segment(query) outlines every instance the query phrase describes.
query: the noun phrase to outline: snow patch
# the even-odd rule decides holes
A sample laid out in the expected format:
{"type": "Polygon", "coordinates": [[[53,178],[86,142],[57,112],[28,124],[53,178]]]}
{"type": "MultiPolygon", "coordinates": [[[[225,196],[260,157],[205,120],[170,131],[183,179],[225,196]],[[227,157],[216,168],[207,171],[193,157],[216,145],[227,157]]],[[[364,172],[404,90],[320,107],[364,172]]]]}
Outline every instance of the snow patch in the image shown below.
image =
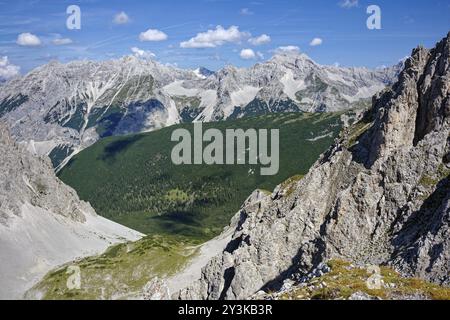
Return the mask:
{"type": "Polygon", "coordinates": [[[207,77],[201,73],[200,68],[198,68],[193,71],[196,76],[201,79],[206,79],[207,77]]]}
{"type": "Polygon", "coordinates": [[[350,83],[345,78],[344,80],[343,76],[337,73],[329,72],[331,71],[327,70],[326,71],[327,76],[330,80],[338,82],[345,84],[349,86],[352,84],[350,83]]]}
{"type": "Polygon", "coordinates": [[[165,125],[168,126],[170,126],[176,124],[180,122],[180,117],[176,104],[173,100],[169,100],[169,105],[167,109],[168,117],[165,125]]]}
{"type": "Polygon", "coordinates": [[[314,137],[316,138],[306,139],[306,140],[310,142],[314,142],[325,138],[332,138],[333,136],[333,132],[331,132],[320,136],[314,137]]]}
{"type": "Polygon", "coordinates": [[[28,142],[19,142],[19,145],[23,145],[27,151],[34,155],[40,156],[44,155],[48,155],[53,149],[59,145],[56,140],[42,141],[37,141],[31,140],[28,142]]]}
{"type": "Polygon", "coordinates": [[[203,121],[211,121],[214,111],[214,109],[217,103],[217,92],[214,90],[207,90],[202,92],[199,96],[201,100],[200,107],[200,108],[204,108],[204,109],[194,121],[194,122],[203,121]]]}
{"type": "Polygon", "coordinates": [[[231,105],[224,109],[224,114],[227,118],[233,111],[234,107],[238,106],[243,107],[247,105],[252,101],[253,101],[260,90],[260,88],[251,86],[246,86],[241,89],[233,92],[230,94],[231,98],[231,105]]]}
{"type": "Polygon", "coordinates": [[[381,91],[385,88],[385,85],[371,85],[373,86],[359,88],[357,93],[356,94],[352,96],[347,96],[349,95],[342,94],[343,97],[350,102],[355,102],[361,99],[364,99],[369,98],[373,96],[377,93],[381,91]]]}
{"type": "Polygon", "coordinates": [[[284,92],[291,100],[296,101],[297,101],[296,94],[297,92],[302,90],[306,88],[305,81],[300,79],[296,80],[294,79],[294,75],[292,71],[293,70],[287,70],[285,74],[281,79],[280,82],[283,84],[284,88],[284,92]]]}
{"type": "Polygon", "coordinates": [[[188,89],[183,87],[183,81],[175,81],[166,86],[162,88],[166,93],[172,96],[180,96],[193,97],[198,95],[198,89],[188,89]]]}

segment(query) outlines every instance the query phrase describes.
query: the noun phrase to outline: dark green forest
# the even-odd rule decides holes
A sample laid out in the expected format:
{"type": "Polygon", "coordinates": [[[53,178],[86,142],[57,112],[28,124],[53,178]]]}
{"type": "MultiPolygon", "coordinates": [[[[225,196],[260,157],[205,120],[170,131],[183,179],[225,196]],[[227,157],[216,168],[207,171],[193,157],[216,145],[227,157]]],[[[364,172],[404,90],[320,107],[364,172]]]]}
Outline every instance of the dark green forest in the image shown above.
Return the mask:
{"type": "Polygon", "coordinates": [[[286,113],[288,114],[273,114],[221,122],[203,124],[203,132],[209,128],[216,128],[224,132],[225,129],[280,129],[280,170],[276,176],[260,176],[259,165],[174,165],[171,160],[171,150],[178,142],[171,142],[171,134],[175,128],[186,128],[193,134],[193,124],[183,124],[148,133],[126,136],[105,138],[75,156],[59,174],[60,178],[75,189],[83,200],[89,201],[100,215],[149,235],[167,234],[187,237],[201,241],[209,239],[219,234],[249,195],[256,189],[271,190],[278,184],[295,175],[304,175],[324,151],[331,145],[341,128],[340,114],[286,113]]]}

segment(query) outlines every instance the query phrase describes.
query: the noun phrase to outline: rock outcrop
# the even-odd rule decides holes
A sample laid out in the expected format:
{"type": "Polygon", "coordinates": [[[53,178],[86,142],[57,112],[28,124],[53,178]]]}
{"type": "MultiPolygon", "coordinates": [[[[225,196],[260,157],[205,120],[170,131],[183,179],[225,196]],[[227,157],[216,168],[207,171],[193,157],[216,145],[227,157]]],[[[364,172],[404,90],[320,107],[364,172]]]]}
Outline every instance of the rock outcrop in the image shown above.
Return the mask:
{"type": "Polygon", "coordinates": [[[35,157],[16,144],[11,137],[5,124],[0,123],[0,284],[0,299],[12,299],[19,298],[47,272],[57,266],[77,258],[100,253],[113,243],[139,239],[141,234],[98,216],[87,202],[80,201],[75,191],[61,182],[55,175],[49,159],[35,157]]]}
{"type": "Polygon", "coordinates": [[[374,98],[372,107],[357,124],[346,130],[332,148],[326,152],[302,180],[287,182],[276,188],[272,195],[266,195],[257,191],[246,201],[238,215],[238,221],[232,239],[223,253],[212,259],[202,271],[201,279],[179,293],[177,298],[212,299],[246,299],[260,290],[276,289],[288,278],[308,274],[320,264],[331,259],[341,259],[357,264],[391,265],[404,276],[416,276],[444,285],[450,285],[450,99],[450,34],[430,50],[420,47],[414,50],[411,58],[407,60],[397,83],[374,98]]]}
{"type": "Polygon", "coordinates": [[[14,217],[20,217],[22,206],[26,203],[39,207],[70,219],[77,222],[86,222],[84,212],[95,216],[95,212],[88,203],[79,200],[74,190],[63,184],[60,180],[56,178],[52,170],[47,170],[52,167],[49,159],[45,157],[35,157],[15,144],[6,125],[0,123],[0,210],[0,224],[8,226],[14,217]]]}

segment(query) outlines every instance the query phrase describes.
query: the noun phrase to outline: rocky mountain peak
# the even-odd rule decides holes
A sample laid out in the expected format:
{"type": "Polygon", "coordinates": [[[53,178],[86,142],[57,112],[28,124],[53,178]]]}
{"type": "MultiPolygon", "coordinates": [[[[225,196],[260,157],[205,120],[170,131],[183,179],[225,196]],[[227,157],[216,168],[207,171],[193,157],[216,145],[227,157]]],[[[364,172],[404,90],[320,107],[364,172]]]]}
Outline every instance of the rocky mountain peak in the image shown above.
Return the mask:
{"type": "Polygon", "coordinates": [[[368,162],[372,163],[381,156],[386,156],[393,150],[403,147],[411,147],[418,144],[428,133],[442,128],[449,121],[450,109],[450,102],[448,98],[450,90],[449,80],[450,76],[450,39],[448,35],[431,50],[420,47],[414,49],[410,58],[406,60],[404,69],[399,76],[399,80],[393,87],[386,90],[377,97],[372,111],[374,124],[360,145],[365,145],[368,149],[369,155],[368,162]]]}
{"type": "Polygon", "coordinates": [[[307,66],[318,66],[318,64],[307,55],[304,53],[294,51],[290,52],[280,52],[275,54],[268,62],[286,66],[288,67],[303,68],[307,66]]]}
{"type": "Polygon", "coordinates": [[[292,50],[294,51],[289,51],[279,52],[275,53],[271,60],[272,61],[294,60],[302,60],[314,62],[307,54],[296,51],[292,50]]]}

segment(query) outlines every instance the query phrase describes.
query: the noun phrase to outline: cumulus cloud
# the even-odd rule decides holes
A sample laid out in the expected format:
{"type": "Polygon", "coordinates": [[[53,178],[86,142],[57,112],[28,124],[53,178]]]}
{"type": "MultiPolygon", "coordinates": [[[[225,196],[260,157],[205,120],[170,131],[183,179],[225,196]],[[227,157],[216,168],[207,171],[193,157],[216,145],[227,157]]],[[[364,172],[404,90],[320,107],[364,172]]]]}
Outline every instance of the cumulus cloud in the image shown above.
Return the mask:
{"type": "Polygon", "coordinates": [[[114,16],[113,22],[116,24],[121,25],[126,24],[130,22],[129,16],[123,11],[114,16]]]}
{"type": "Polygon", "coordinates": [[[71,44],[73,41],[69,38],[59,38],[52,40],[52,43],[55,45],[64,45],[71,44]]]}
{"type": "Polygon", "coordinates": [[[320,38],[315,38],[310,42],[310,46],[318,46],[322,44],[323,42],[324,41],[320,38]]]}
{"type": "Polygon", "coordinates": [[[241,32],[237,26],[232,26],[226,29],[221,26],[219,24],[216,28],[202,33],[199,33],[194,37],[187,41],[179,43],[181,48],[214,48],[225,44],[226,43],[239,43],[244,39],[250,36],[250,34],[246,32],[241,32]]]}
{"type": "Polygon", "coordinates": [[[155,29],[148,29],[147,31],[140,33],[139,37],[140,41],[144,42],[153,41],[162,41],[167,40],[168,36],[163,32],[159,30],[155,29]]]}
{"type": "Polygon", "coordinates": [[[173,68],[178,68],[178,64],[176,63],[172,63],[168,62],[164,64],[165,66],[173,68]]]}
{"type": "Polygon", "coordinates": [[[41,41],[36,35],[29,33],[20,33],[18,37],[16,43],[21,46],[39,46],[41,45],[41,41]]]}
{"type": "Polygon", "coordinates": [[[247,60],[251,59],[255,59],[256,57],[256,56],[255,52],[251,49],[243,49],[240,53],[240,57],[243,59],[247,60]]]}
{"type": "Polygon", "coordinates": [[[20,69],[20,67],[12,64],[9,61],[7,56],[2,56],[4,57],[0,57],[0,80],[7,80],[19,75],[20,69]]]}
{"type": "Polygon", "coordinates": [[[242,8],[239,13],[240,13],[240,15],[252,15],[255,13],[253,12],[248,8],[242,8]]]}
{"type": "Polygon", "coordinates": [[[262,34],[261,36],[253,38],[251,38],[248,40],[250,44],[254,45],[255,46],[266,44],[270,42],[271,41],[271,37],[265,34],[262,34]]]}
{"type": "Polygon", "coordinates": [[[153,58],[156,56],[153,52],[149,51],[147,51],[140,49],[136,47],[132,47],[131,50],[133,54],[137,57],[147,59],[153,58]]]}
{"type": "Polygon", "coordinates": [[[357,0],[344,0],[340,2],[339,1],[339,5],[343,8],[350,8],[357,7],[359,5],[359,1],[357,0]]]}
{"type": "Polygon", "coordinates": [[[282,46],[278,47],[275,51],[275,53],[298,53],[300,52],[300,48],[297,46],[290,45],[288,46],[282,46]]]}

